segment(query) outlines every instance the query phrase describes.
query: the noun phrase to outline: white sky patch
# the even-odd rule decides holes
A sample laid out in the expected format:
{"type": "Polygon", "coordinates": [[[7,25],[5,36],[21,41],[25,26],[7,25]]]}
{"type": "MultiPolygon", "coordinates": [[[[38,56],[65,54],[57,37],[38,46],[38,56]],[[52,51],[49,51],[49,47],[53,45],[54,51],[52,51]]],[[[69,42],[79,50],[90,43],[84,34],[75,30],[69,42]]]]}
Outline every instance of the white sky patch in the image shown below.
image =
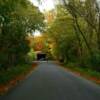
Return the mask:
{"type": "Polygon", "coordinates": [[[55,5],[54,7],[54,3],[53,0],[43,0],[42,4],[40,4],[36,1],[38,0],[30,0],[34,5],[39,7],[40,11],[44,12],[42,11],[48,11],[54,9],[55,5]]]}
{"type": "Polygon", "coordinates": [[[39,5],[37,0],[29,0],[36,6],[38,6],[39,5]]]}
{"type": "Polygon", "coordinates": [[[40,36],[41,36],[41,33],[39,31],[35,31],[33,34],[35,37],[40,36]]]}

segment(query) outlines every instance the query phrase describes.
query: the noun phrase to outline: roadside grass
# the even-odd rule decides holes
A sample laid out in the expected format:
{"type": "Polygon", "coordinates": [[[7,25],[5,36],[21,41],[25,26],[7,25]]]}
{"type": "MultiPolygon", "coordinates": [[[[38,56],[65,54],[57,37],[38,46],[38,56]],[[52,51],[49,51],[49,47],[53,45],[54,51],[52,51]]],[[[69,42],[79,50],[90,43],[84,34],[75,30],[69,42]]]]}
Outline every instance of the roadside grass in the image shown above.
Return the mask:
{"type": "Polygon", "coordinates": [[[5,84],[17,76],[21,74],[25,74],[31,67],[32,66],[28,64],[24,64],[22,65],[18,65],[15,67],[9,68],[9,69],[5,71],[6,70],[1,70],[0,73],[0,84],[5,84]]]}
{"type": "Polygon", "coordinates": [[[94,70],[84,67],[76,67],[78,66],[72,63],[68,63],[70,64],[63,64],[63,68],[64,67],[73,72],[75,72],[75,73],[88,79],[91,80],[100,85],[100,72],[98,72],[94,70]]]}
{"type": "Polygon", "coordinates": [[[4,94],[5,93],[10,89],[15,86],[18,82],[24,79],[25,79],[25,78],[28,74],[32,72],[32,71],[36,66],[38,64],[34,63],[32,64],[24,64],[18,65],[14,67],[12,67],[5,71],[6,70],[1,70],[0,73],[0,95],[4,94]]]}

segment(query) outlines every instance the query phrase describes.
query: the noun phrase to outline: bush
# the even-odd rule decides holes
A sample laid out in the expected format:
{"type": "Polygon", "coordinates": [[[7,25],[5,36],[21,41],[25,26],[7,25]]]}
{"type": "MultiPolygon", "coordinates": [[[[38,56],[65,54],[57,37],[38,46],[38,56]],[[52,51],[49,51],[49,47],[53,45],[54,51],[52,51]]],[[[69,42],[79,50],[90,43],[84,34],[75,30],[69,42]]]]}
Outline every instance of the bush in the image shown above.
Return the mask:
{"type": "Polygon", "coordinates": [[[84,56],[82,57],[79,63],[79,67],[80,66],[84,68],[87,68],[92,69],[98,71],[100,71],[100,66],[99,68],[100,64],[100,54],[95,52],[93,56],[88,56],[90,55],[84,56]]]}
{"type": "Polygon", "coordinates": [[[98,54],[94,55],[91,59],[91,65],[94,70],[100,71],[100,54],[98,54]]]}
{"type": "Polygon", "coordinates": [[[27,56],[27,61],[30,61],[28,62],[33,61],[36,59],[36,55],[33,49],[31,49],[27,56]]]}
{"type": "Polygon", "coordinates": [[[23,74],[27,72],[29,68],[30,70],[31,66],[32,65],[26,64],[22,64],[24,65],[18,65],[15,67],[10,68],[5,71],[5,70],[0,71],[0,84],[4,84],[11,80],[17,76],[21,74],[23,74]]]}

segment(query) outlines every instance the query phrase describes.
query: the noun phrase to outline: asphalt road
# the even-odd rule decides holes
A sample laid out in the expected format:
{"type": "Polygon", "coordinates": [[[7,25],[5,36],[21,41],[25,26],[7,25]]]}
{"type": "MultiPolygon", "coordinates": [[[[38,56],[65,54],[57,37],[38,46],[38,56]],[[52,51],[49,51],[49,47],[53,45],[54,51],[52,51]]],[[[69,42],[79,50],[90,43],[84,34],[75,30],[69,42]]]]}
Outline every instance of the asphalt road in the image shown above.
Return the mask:
{"type": "Polygon", "coordinates": [[[56,64],[53,62],[39,62],[39,65],[35,70],[29,77],[14,88],[5,95],[1,97],[0,96],[0,100],[100,100],[100,86],[97,85],[89,81],[84,79],[84,78],[79,77],[71,72],[66,71],[65,69],[60,67],[56,64]]]}

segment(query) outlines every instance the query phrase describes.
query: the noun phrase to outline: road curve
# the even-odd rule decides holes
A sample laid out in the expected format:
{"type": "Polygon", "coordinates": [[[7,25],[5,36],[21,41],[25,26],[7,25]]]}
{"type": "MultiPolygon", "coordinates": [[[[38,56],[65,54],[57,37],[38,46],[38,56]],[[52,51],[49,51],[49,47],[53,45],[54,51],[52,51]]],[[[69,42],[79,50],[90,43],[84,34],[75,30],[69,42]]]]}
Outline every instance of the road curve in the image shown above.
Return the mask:
{"type": "Polygon", "coordinates": [[[83,78],[76,75],[71,72],[67,71],[63,68],[62,68],[53,62],[49,62],[51,61],[47,62],[38,62],[39,64],[37,68],[35,70],[29,77],[14,88],[5,95],[0,97],[0,100],[100,100],[100,86],[97,85],[83,78]]]}

